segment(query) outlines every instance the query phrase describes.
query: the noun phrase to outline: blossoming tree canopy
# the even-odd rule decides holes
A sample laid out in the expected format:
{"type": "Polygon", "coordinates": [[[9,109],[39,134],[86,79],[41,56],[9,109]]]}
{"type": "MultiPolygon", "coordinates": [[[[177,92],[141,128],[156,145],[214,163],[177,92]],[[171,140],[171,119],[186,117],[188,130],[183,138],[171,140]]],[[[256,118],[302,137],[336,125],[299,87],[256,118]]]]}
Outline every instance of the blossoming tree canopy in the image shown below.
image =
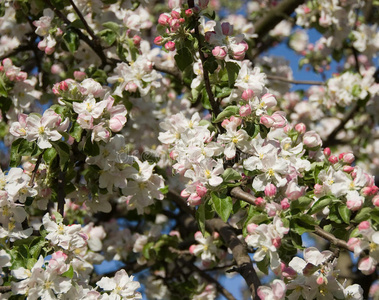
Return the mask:
{"type": "Polygon", "coordinates": [[[0,136],[1,140],[0,203],[0,299],[215,299],[221,296],[227,299],[375,299],[379,297],[377,277],[379,257],[379,194],[374,175],[379,172],[379,72],[377,55],[379,51],[379,2],[375,0],[262,0],[249,2],[214,0],[125,1],[121,0],[3,0],[0,7],[0,136]],[[293,71],[285,58],[269,54],[277,46],[292,52],[303,72],[293,71]],[[233,287],[231,276],[241,279],[241,292],[233,287]],[[308,71],[317,81],[297,78],[308,71]],[[106,261],[113,262],[114,270],[103,266],[106,261]]]}

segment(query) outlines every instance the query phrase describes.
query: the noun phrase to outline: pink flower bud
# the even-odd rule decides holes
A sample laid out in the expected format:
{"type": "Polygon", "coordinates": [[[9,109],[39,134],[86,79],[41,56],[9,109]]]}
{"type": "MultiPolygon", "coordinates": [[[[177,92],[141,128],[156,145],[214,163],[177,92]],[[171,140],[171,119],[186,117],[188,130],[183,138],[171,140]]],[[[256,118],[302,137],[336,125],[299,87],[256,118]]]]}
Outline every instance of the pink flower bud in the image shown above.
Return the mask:
{"type": "Polygon", "coordinates": [[[203,237],[203,233],[202,235],[201,231],[198,231],[194,234],[194,238],[197,239],[202,239],[203,237]]]}
{"type": "Polygon", "coordinates": [[[189,252],[193,255],[194,255],[194,252],[196,248],[196,245],[191,245],[189,248],[189,252]]]}
{"type": "Polygon", "coordinates": [[[367,221],[363,221],[358,225],[358,229],[361,231],[366,230],[370,228],[371,228],[371,226],[369,222],[367,221]]]}
{"type": "Polygon", "coordinates": [[[165,44],[165,48],[169,51],[174,51],[175,49],[175,43],[171,41],[169,41],[165,44]]]}
{"type": "Polygon", "coordinates": [[[175,19],[180,19],[181,18],[180,13],[174,10],[171,12],[171,17],[175,19]]]}
{"type": "Polygon", "coordinates": [[[265,199],[264,199],[261,197],[257,197],[254,202],[256,204],[254,205],[261,206],[265,205],[266,202],[265,199]]]}
{"type": "Polygon", "coordinates": [[[136,92],[138,88],[138,86],[133,82],[128,82],[125,87],[125,90],[131,92],[136,92]]]}
{"type": "Polygon", "coordinates": [[[274,121],[269,115],[262,115],[260,119],[260,123],[267,127],[268,128],[269,128],[273,127],[274,121]]]}
{"type": "Polygon", "coordinates": [[[141,41],[141,37],[137,35],[136,34],[133,38],[133,43],[135,46],[139,46],[141,41]]]}
{"type": "Polygon", "coordinates": [[[277,191],[277,190],[276,186],[270,183],[271,184],[268,184],[265,188],[264,192],[267,197],[274,197],[276,195],[277,191]]]}
{"type": "Polygon", "coordinates": [[[220,236],[218,232],[214,231],[212,234],[212,236],[215,240],[216,239],[220,238],[220,236]]]}
{"type": "Polygon", "coordinates": [[[354,167],[350,166],[344,166],[342,170],[347,173],[351,173],[354,169],[354,167]]]}
{"type": "Polygon", "coordinates": [[[303,137],[303,144],[309,148],[314,148],[318,147],[322,145],[322,141],[319,135],[314,131],[309,131],[305,133],[303,137]]]}
{"type": "Polygon", "coordinates": [[[231,36],[233,33],[233,25],[229,24],[231,23],[225,22],[221,24],[222,32],[225,36],[231,36]]]}
{"type": "Polygon", "coordinates": [[[373,197],[372,202],[374,206],[379,207],[379,195],[377,195],[373,197]]]}
{"type": "Polygon", "coordinates": [[[164,40],[162,36],[157,36],[154,40],[154,44],[158,45],[158,46],[162,45],[163,41],[164,40]]]}
{"type": "Polygon", "coordinates": [[[196,190],[197,194],[201,197],[205,196],[207,192],[207,188],[201,184],[200,184],[196,186],[196,190]]]}
{"type": "Polygon", "coordinates": [[[74,75],[73,73],[75,80],[81,81],[85,79],[86,77],[86,73],[81,71],[74,71],[74,75]]]}
{"type": "Polygon", "coordinates": [[[200,205],[202,202],[201,197],[196,194],[191,194],[189,198],[187,200],[188,204],[192,206],[200,205]]]}
{"type": "Polygon", "coordinates": [[[62,68],[57,64],[53,64],[51,67],[51,73],[54,74],[60,74],[58,73],[62,72],[62,68]]]}
{"type": "Polygon", "coordinates": [[[286,198],[284,198],[281,202],[281,206],[283,210],[285,210],[289,208],[290,208],[290,204],[288,199],[286,198]]]}
{"type": "Polygon", "coordinates": [[[321,195],[323,192],[323,185],[317,184],[315,184],[314,189],[315,196],[316,195],[321,195]]]}
{"type": "Polygon", "coordinates": [[[323,154],[327,157],[329,157],[331,155],[331,151],[329,147],[328,147],[323,150],[323,154]]]}
{"type": "Polygon", "coordinates": [[[277,237],[271,240],[273,246],[278,249],[280,247],[281,243],[281,238],[279,237],[277,237]]]}
{"type": "Polygon", "coordinates": [[[116,115],[110,119],[109,122],[109,127],[113,132],[117,132],[121,131],[121,130],[124,126],[126,122],[126,117],[122,115],[116,115]]]}
{"type": "Polygon", "coordinates": [[[361,241],[360,239],[353,237],[354,238],[350,238],[347,243],[348,247],[350,251],[354,251],[354,249],[360,245],[361,241]]]}
{"type": "Polygon", "coordinates": [[[59,85],[59,88],[63,91],[67,91],[68,89],[68,85],[66,81],[61,81],[59,85]]]}
{"type": "Polygon", "coordinates": [[[45,54],[49,55],[53,53],[55,51],[55,47],[47,47],[44,49],[45,53],[45,54]]]}
{"type": "Polygon", "coordinates": [[[254,96],[254,91],[250,89],[245,90],[242,94],[242,99],[246,101],[247,101],[251,100],[254,96]]]}
{"type": "Polygon", "coordinates": [[[298,133],[303,134],[306,132],[306,125],[303,123],[299,123],[295,125],[295,129],[298,133]]]}
{"type": "Polygon", "coordinates": [[[158,23],[164,26],[167,26],[169,24],[170,16],[166,14],[161,14],[158,19],[158,23]]]}
{"type": "Polygon", "coordinates": [[[215,56],[216,59],[222,60],[226,57],[227,53],[225,49],[223,48],[225,47],[216,46],[212,51],[212,55],[215,56]]]}
{"type": "Polygon", "coordinates": [[[175,236],[179,238],[180,238],[180,234],[179,231],[175,230],[173,230],[169,232],[169,236],[175,236]]]}
{"type": "Polygon", "coordinates": [[[252,234],[258,226],[258,225],[254,223],[249,223],[251,224],[248,224],[246,228],[248,233],[252,234]]]}
{"type": "Polygon", "coordinates": [[[320,274],[316,280],[316,282],[318,285],[322,285],[325,281],[324,275],[320,274]]]}
{"type": "Polygon", "coordinates": [[[338,158],[334,155],[331,155],[328,159],[328,161],[332,164],[336,164],[338,162],[338,158]]]}
{"type": "Polygon", "coordinates": [[[248,104],[241,106],[239,110],[239,113],[241,117],[245,117],[250,115],[251,113],[251,108],[249,104],[248,104]]]}
{"type": "Polygon", "coordinates": [[[351,153],[346,153],[343,157],[343,162],[350,164],[353,163],[353,162],[355,159],[354,155],[351,153]]]}
{"type": "Polygon", "coordinates": [[[193,10],[192,9],[188,9],[185,11],[185,15],[188,17],[192,16],[193,14],[193,10]]]}
{"type": "Polygon", "coordinates": [[[262,96],[261,103],[261,104],[263,103],[269,108],[273,107],[277,105],[277,101],[274,95],[270,94],[271,93],[266,93],[266,94],[262,96]]]}

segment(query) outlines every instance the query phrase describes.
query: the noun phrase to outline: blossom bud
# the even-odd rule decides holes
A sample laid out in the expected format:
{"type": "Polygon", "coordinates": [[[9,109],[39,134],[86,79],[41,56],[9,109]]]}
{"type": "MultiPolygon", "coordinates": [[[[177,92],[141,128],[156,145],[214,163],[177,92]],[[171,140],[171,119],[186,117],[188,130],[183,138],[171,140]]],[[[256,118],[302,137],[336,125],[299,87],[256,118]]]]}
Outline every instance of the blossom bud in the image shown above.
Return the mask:
{"type": "Polygon", "coordinates": [[[277,191],[277,190],[276,186],[270,183],[271,184],[268,184],[265,188],[264,192],[267,197],[274,197],[276,195],[277,191]]]}
{"type": "Polygon", "coordinates": [[[365,275],[369,275],[373,273],[376,269],[377,262],[370,256],[366,256],[359,261],[358,265],[358,269],[365,275]]]}
{"type": "Polygon", "coordinates": [[[69,90],[68,89],[68,85],[67,82],[63,81],[61,81],[59,85],[60,90],[65,91],[69,90]]]}
{"type": "Polygon", "coordinates": [[[191,9],[187,9],[185,12],[186,16],[189,17],[193,15],[193,10],[191,9]]]}
{"type": "Polygon", "coordinates": [[[328,161],[332,164],[336,164],[338,162],[338,158],[334,155],[331,155],[328,159],[328,161]]]}
{"type": "Polygon", "coordinates": [[[295,129],[298,133],[303,134],[306,132],[306,125],[303,123],[299,123],[295,125],[295,129]]]}
{"type": "Polygon", "coordinates": [[[260,123],[267,127],[268,128],[269,128],[273,127],[274,121],[269,115],[262,115],[260,119],[260,123]]]}
{"type": "Polygon", "coordinates": [[[216,46],[212,51],[213,57],[214,55],[216,59],[222,60],[226,57],[227,53],[224,47],[216,46]]]}
{"type": "Polygon", "coordinates": [[[175,43],[171,41],[169,41],[165,44],[165,48],[169,51],[174,51],[175,49],[175,43]]]}
{"type": "Polygon", "coordinates": [[[258,225],[254,223],[249,223],[251,224],[248,224],[246,228],[248,233],[252,234],[258,226],[258,225]]]}
{"type": "Polygon", "coordinates": [[[343,157],[343,162],[350,164],[355,160],[355,158],[353,154],[351,153],[346,153],[343,157]]]}
{"type": "Polygon", "coordinates": [[[200,184],[196,186],[196,190],[197,194],[201,197],[205,196],[205,195],[207,192],[207,188],[201,184],[200,184]]]}
{"type": "Polygon", "coordinates": [[[62,68],[57,64],[53,64],[51,67],[51,73],[54,74],[60,74],[58,73],[62,72],[62,68]]]}
{"type": "Polygon", "coordinates": [[[250,115],[251,113],[251,108],[249,104],[248,104],[241,106],[239,110],[239,113],[241,117],[245,117],[250,115]]]}
{"type": "Polygon", "coordinates": [[[180,19],[181,18],[180,13],[174,10],[171,12],[171,17],[175,19],[180,19]]]}
{"type": "Polygon", "coordinates": [[[200,205],[202,202],[201,197],[196,194],[191,194],[189,198],[187,200],[188,204],[192,206],[200,205]]]}
{"type": "Polygon", "coordinates": [[[319,135],[314,131],[309,131],[305,133],[303,137],[303,144],[309,148],[314,148],[318,147],[322,145],[322,141],[319,135]]]}
{"type": "Polygon", "coordinates": [[[261,197],[257,197],[254,202],[256,204],[254,205],[261,206],[265,205],[266,201],[261,197]]]}
{"type": "Polygon", "coordinates": [[[167,26],[169,24],[170,16],[166,14],[161,14],[158,19],[158,23],[164,26],[167,26]]]}
{"type": "Polygon", "coordinates": [[[280,247],[281,243],[281,238],[279,237],[277,237],[271,240],[273,246],[278,249],[280,247]]]}
{"type": "Polygon", "coordinates": [[[194,244],[195,245],[191,245],[189,248],[189,252],[193,255],[194,255],[194,250],[195,252],[196,245],[194,244]]]}
{"type": "Polygon", "coordinates": [[[317,184],[315,184],[314,189],[315,196],[316,195],[321,195],[323,192],[323,185],[317,184]]]}
{"type": "Polygon", "coordinates": [[[141,37],[137,35],[136,34],[133,38],[133,43],[135,46],[139,46],[141,41],[141,37]]]}
{"type": "Polygon", "coordinates": [[[351,173],[354,169],[354,167],[350,166],[344,166],[342,170],[347,173],[351,173]]]}
{"type": "Polygon", "coordinates": [[[74,75],[73,73],[75,80],[81,81],[85,79],[86,75],[86,73],[81,71],[74,71],[74,75]]]}
{"type": "Polygon", "coordinates": [[[169,236],[173,236],[174,237],[175,236],[179,238],[180,238],[180,234],[179,231],[175,230],[173,230],[169,232],[169,236]]]}
{"type": "Polygon", "coordinates": [[[360,239],[353,237],[349,239],[347,243],[348,247],[350,251],[354,251],[354,249],[360,245],[361,241],[360,239]]]}
{"type": "Polygon", "coordinates": [[[49,47],[47,46],[44,50],[45,54],[49,55],[53,53],[55,51],[55,47],[49,47]]]}
{"type": "Polygon", "coordinates": [[[373,197],[372,202],[374,206],[379,207],[379,195],[377,195],[373,197]]]}
{"type": "Polygon", "coordinates": [[[233,25],[229,24],[231,23],[225,22],[221,24],[222,32],[225,36],[231,36],[233,33],[233,25]]]}
{"type": "Polygon", "coordinates": [[[274,95],[270,94],[271,93],[266,93],[266,94],[262,96],[261,100],[261,104],[264,104],[269,108],[273,107],[277,105],[277,101],[274,95]]]}
{"type": "Polygon", "coordinates": [[[212,237],[215,239],[219,239],[220,237],[219,233],[215,231],[212,233],[212,237]]]}
{"type": "Polygon", "coordinates": [[[250,89],[245,90],[242,94],[242,99],[246,101],[250,100],[252,99],[254,95],[254,91],[250,89]]]}
{"type": "Polygon", "coordinates": [[[128,82],[126,86],[125,85],[125,90],[131,92],[136,92],[138,88],[138,86],[133,82],[128,82]]]}
{"type": "Polygon", "coordinates": [[[207,42],[211,42],[210,41],[212,37],[213,36],[217,34],[213,31],[207,31],[205,34],[205,39],[207,42]]]}
{"type": "Polygon", "coordinates": [[[121,131],[121,130],[124,126],[126,122],[126,117],[122,115],[116,115],[110,119],[109,122],[109,127],[113,132],[117,132],[121,131]]]}
{"type": "Polygon", "coordinates": [[[361,231],[366,230],[370,228],[371,228],[371,226],[369,222],[367,221],[363,221],[358,225],[358,229],[361,231]]]}
{"type": "Polygon", "coordinates": [[[204,238],[203,237],[203,233],[202,235],[201,231],[197,231],[194,235],[194,237],[196,240],[204,238]]]}
{"type": "Polygon", "coordinates": [[[325,281],[324,275],[322,274],[320,274],[316,280],[316,282],[318,285],[322,285],[325,281]]]}
{"type": "Polygon", "coordinates": [[[331,155],[331,151],[329,147],[328,147],[323,150],[323,154],[327,157],[329,157],[331,155]]]}
{"type": "Polygon", "coordinates": [[[338,157],[339,160],[342,160],[345,154],[345,152],[341,153],[340,153],[338,157]]]}
{"type": "Polygon", "coordinates": [[[290,204],[288,199],[286,198],[284,198],[281,202],[281,206],[283,210],[285,210],[289,208],[290,208],[290,204]]]}
{"type": "Polygon", "coordinates": [[[154,44],[159,45],[157,46],[162,45],[163,41],[164,40],[162,36],[157,36],[154,40],[154,44]]]}

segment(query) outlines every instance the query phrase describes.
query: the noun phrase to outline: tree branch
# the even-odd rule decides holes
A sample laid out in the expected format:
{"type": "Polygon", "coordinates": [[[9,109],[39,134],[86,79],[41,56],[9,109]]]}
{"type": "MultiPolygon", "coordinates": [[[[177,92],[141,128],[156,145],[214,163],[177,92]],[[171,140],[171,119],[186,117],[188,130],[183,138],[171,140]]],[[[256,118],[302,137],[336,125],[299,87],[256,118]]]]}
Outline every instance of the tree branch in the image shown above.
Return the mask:
{"type": "Polygon", "coordinates": [[[278,81],[280,81],[293,84],[297,84],[312,85],[323,85],[326,83],[319,81],[314,81],[300,80],[296,80],[286,79],[288,78],[272,75],[267,75],[266,77],[271,80],[278,81]]]}
{"type": "Polygon", "coordinates": [[[0,286],[0,293],[5,293],[10,292],[12,288],[10,287],[12,286],[0,286]]]}
{"type": "MultiPolygon", "coordinates": [[[[228,224],[224,222],[220,219],[213,219],[211,220],[206,220],[205,225],[208,231],[211,232],[217,231],[220,235],[225,243],[227,247],[231,249],[233,257],[236,262],[237,266],[236,270],[245,280],[249,288],[254,299],[259,299],[257,295],[257,289],[261,284],[258,276],[253,266],[253,264],[247,251],[247,246],[245,242],[240,240],[237,236],[234,229],[228,224]]],[[[185,200],[181,198],[179,194],[173,191],[169,191],[168,195],[171,196],[172,200],[184,211],[190,214],[195,219],[195,210],[190,207],[186,204],[185,200]]],[[[239,191],[237,188],[236,190],[237,194],[239,191]]]]}
{"type": "Polygon", "coordinates": [[[314,233],[319,236],[327,240],[332,244],[340,248],[343,248],[351,252],[354,252],[350,250],[346,241],[336,238],[333,234],[326,231],[319,226],[315,226],[315,230],[314,233]]]}
{"type": "Polygon", "coordinates": [[[244,191],[239,187],[235,187],[230,191],[230,195],[233,197],[246,202],[252,205],[255,205],[255,201],[256,197],[255,197],[249,193],[248,193],[244,191]]]}

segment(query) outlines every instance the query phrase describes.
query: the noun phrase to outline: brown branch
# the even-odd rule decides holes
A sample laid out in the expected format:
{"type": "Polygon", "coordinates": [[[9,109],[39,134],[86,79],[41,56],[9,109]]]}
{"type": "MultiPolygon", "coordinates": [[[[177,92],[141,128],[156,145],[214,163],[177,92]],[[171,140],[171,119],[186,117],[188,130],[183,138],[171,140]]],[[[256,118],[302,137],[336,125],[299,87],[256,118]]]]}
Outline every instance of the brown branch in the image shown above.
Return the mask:
{"type": "MultiPolygon", "coordinates": [[[[92,48],[97,55],[98,55],[102,62],[102,67],[103,67],[108,64],[112,63],[108,63],[108,59],[106,57],[100,44],[101,43],[95,42],[99,40],[98,39],[94,40],[90,40],[81,30],[73,26],[72,27],[72,28],[78,35],[81,40],[82,40],[92,48]]],[[[51,0],[44,0],[45,2],[54,12],[65,24],[69,26],[72,24],[62,12],[55,7],[54,7],[50,1],[51,0]]]]}
{"type": "Polygon", "coordinates": [[[6,293],[11,291],[12,290],[11,286],[0,286],[0,293],[6,293]]]}
{"type": "Polygon", "coordinates": [[[359,110],[359,107],[357,103],[355,103],[351,109],[341,121],[338,126],[334,129],[323,143],[324,147],[328,147],[335,144],[336,142],[336,137],[341,130],[345,128],[345,126],[350,119],[352,119],[359,110]]]}
{"type": "Polygon", "coordinates": [[[205,272],[207,270],[202,270],[193,264],[189,262],[186,262],[186,265],[191,269],[196,272],[207,281],[210,283],[213,283],[216,287],[216,288],[226,299],[231,300],[236,300],[236,298],[226,289],[220,284],[218,280],[215,279],[211,276],[205,272]]]}
{"type": "Polygon", "coordinates": [[[58,208],[58,212],[63,216],[64,216],[64,212],[65,198],[66,195],[64,190],[65,184],[65,173],[61,171],[59,171],[59,177],[57,181],[58,186],[57,189],[57,196],[58,208]]]}
{"type": "Polygon", "coordinates": [[[71,5],[78,16],[83,24],[86,30],[92,38],[95,41],[99,40],[98,39],[96,35],[95,35],[93,31],[90,27],[80,11],[79,10],[73,1],[74,0],[69,0],[71,5]]]}
{"type": "Polygon", "coordinates": [[[36,175],[37,172],[42,159],[42,158],[44,151],[38,156],[34,169],[33,169],[31,178],[29,182],[29,186],[32,187],[34,186],[34,182],[36,175]]]}
{"type": "Polygon", "coordinates": [[[320,81],[316,81],[300,80],[296,80],[290,79],[283,77],[272,75],[267,75],[267,78],[271,80],[280,81],[293,84],[297,84],[312,85],[324,85],[325,83],[320,81]]]}
{"type": "MultiPolygon", "coordinates": [[[[247,246],[245,242],[240,240],[237,236],[233,227],[219,219],[214,219],[210,220],[206,220],[205,225],[208,231],[211,232],[217,231],[220,235],[225,243],[227,247],[231,249],[233,257],[237,265],[236,271],[244,278],[249,288],[254,299],[259,299],[257,295],[257,289],[261,284],[258,276],[253,266],[253,264],[247,251],[247,246]]],[[[169,191],[168,195],[183,211],[190,214],[195,219],[195,210],[188,206],[185,200],[177,193],[173,191],[169,191]]],[[[237,188],[235,192],[239,192],[237,188]]]]}
{"type": "Polygon", "coordinates": [[[239,187],[235,187],[230,191],[230,195],[233,197],[246,202],[252,205],[255,205],[255,201],[256,197],[255,197],[249,193],[248,193],[244,191],[239,187]]]}
{"type": "Polygon", "coordinates": [[[315,226],[315,230],[314,233],[319,236],[327,240],[332,244],[340,248],[343,248],[351,252],[354,252],[350,250],[346,241],[336,238],[333,234],[326,231],[319,226],[315,226]]]}

